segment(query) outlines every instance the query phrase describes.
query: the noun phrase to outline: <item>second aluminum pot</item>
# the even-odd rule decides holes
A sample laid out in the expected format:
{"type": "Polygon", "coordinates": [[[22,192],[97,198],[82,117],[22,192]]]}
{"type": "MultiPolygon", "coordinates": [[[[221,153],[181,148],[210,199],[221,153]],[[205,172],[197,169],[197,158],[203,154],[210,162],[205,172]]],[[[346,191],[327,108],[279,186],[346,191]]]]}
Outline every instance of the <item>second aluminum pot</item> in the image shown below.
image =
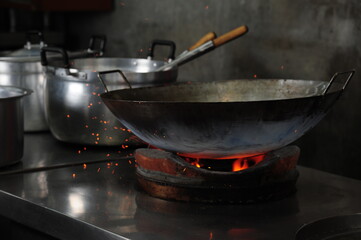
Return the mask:
{"type": "MultiPolygon", "coordinates": [[[[45,81],[42,66],[40,60],[40,50],[47,45],[43,42],[43,36],[41,32],[35,32],[27,32],[27,41],[24,48],[20,49],[4,55],[0,55],[0,85],[15,86],[33,90],[34,94],[27,96],[24,102],[24,109],[25,113],[24,120],[24,130],[28,132],[45,131],[49,129],[45,118],[44,107],[44,89],[45,81]],[[36,35],[39,39],[39,44],[31,44],[30,42],[32,35],[36,35]]],[[[85,51],[71,52],[71,58],[76,58],[102,54],[104,50],[105,40],[105,36],[92,36],[90,39],[89,48],[85,51]],[[100,41],[100,50],[94,50],[95,41],[100,41]]]]}
{"type": "MultiPolygon", "coordinates": [[[[63,60],[62,67],[48,65],[46,68],[45,105],[45,112],[52,135],[57,139],[65,142],[89,145],[114,146],[123,146],[144,144],[120,123],[102,102],[100,94],[105,92],[105,89],[98,77],[98,72],[114,69],[122,69],[133,88],[148,86],[156,86],[176,81],[178,71],[176,67],[169,70],[160,72],[154,72],[154,69],[167,63],[166,62],[147,59],[127,58],[86,58],[73,60],[69,64],[66,51],[58,48],[44,48],[42,56],[43,64],[47,66],[46,56],[45,51],[55,51],[59,53],[63,56],[63,60]]],[[[109,90],[129,88],[126,82],[121,81],[117,73],[104,76],[109,90]]]]}
{"type": "Polygon", "coordinates": [[[16,163],[20,161],[23,155],[24,129],[24,116],[23,97],[29,95],[33,91],[25,89],[9,86],[0,86],[0,153],[0,167],[7,166],[16,163]]]}

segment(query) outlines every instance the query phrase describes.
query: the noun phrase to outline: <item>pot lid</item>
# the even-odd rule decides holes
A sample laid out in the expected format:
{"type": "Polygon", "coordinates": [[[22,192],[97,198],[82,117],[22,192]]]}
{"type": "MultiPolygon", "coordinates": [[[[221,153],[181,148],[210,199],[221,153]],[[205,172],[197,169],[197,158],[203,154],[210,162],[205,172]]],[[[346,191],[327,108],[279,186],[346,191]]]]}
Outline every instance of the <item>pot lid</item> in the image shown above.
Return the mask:
{"type": "Polygon", "coordinates": [[[24,47],[24,48],[14,51],[7,55],[7,57],[38,57],[40,56],[41,48],[47,45],[42,42],[38,44],[32,44],[29,42],[28,41],[24,47]]]}
{"type": "Polygon", "coordinates": [[[40,61],[40,53],[42,48],[46,46],[46,45],[43,40],[43,34],[40,32],[35,31],[31,31],[26,33],[26,39],[27,39],[26,43],[23,48],[13,51],[7,54],[0,57],[0,60],[19,61],[40,61]],[[35,35],[38,38],[37,43],[31,43],[31,41],[35,35]]]}

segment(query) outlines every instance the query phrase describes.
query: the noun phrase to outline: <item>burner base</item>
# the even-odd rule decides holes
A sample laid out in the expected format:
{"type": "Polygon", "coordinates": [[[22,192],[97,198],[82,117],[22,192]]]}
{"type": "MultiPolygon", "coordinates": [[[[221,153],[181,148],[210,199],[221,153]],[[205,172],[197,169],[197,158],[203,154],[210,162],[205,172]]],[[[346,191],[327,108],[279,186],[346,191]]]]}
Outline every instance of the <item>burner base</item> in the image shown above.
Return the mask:
{"type": "Polygon", "coordinates": [[[180,157],[174,154],[160,150],[148,149],[138,149],[135,154],[138,166],[136,171],[138,183],[146,192],[152,196],[164,199],[182,201],[187,201],[214,203],[250,203],[274,200],[283,198],[297,191],[295,185],[299,175],[296,166],[299,156],[300,149],[296,146],[289,146],[284,148],[267,153],[264,160],[258,164],[254,166],[238,172],[225,172],[215,171],[198,168],[185,161],[180,157]]]}

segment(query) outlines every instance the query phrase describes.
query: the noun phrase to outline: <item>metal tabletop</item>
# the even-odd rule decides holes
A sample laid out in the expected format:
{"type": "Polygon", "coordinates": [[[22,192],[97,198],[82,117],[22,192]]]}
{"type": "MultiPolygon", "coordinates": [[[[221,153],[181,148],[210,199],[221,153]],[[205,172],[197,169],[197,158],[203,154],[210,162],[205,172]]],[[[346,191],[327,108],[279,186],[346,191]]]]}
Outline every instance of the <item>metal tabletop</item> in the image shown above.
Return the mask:
{"type": "Polygon", "coordinates": [[[0,215],[60,239],[122,239],[147,240],[180,239],[184,240],[203,239],[249,239],[275,239],[284,240],[293,239],[297,229],[305,223],[324,217],[361,212],[361,181],[351,179],[299,166],[300,177],[297,183],[297,193],[290,197],[277,201],[247,205],[186,203],[162,200],[151,197],[140,190],[135,183],[135,160],[123,158],[132,154],[132,150],[121,146],[114,148],[81,146],[62,143],[56,140],[48,133],[25,134],[25,153],[21,163],[0,170],[0,215]],[[14,174],[4,174],[14,171],[51,166],[57,167],[37,171],[14,174]]]}

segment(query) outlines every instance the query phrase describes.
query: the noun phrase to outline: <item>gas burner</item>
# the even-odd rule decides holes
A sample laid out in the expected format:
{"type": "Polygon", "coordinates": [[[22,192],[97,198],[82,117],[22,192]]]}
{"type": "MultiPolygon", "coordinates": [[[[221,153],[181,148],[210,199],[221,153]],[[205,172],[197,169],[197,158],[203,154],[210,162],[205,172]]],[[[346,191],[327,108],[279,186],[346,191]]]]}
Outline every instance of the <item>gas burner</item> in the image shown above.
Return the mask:
{"type": "Polygon", "coordinates": [[[265,154],[252,157],[222,160],[208,159],[194,159],[184,158],[172,153],[156,149],[136,149],[135,156],[138,166],[136,170],[137,178],[138,182],[142,189],[152,196],[169,200],[202,202],[215,203],[249,203],[281,199],[295,192],[296,191],[295,184],[299,175],[296,166],[299,157],[300,149],[296,146],[288,146],[283,148],[269,152],[265,154]]]}

